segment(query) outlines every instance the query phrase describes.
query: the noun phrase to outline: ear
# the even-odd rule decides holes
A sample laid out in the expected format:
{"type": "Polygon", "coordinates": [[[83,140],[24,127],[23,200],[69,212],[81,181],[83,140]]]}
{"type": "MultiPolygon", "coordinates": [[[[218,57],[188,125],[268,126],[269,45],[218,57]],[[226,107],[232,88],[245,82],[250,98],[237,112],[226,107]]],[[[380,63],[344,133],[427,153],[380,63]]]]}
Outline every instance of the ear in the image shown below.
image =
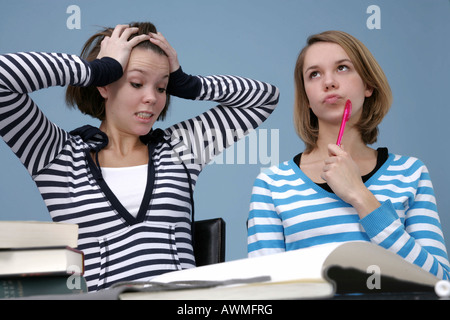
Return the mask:
{"type": "Polygon", "coordinates": [[[366,86],[365,93],[365,97],[367,98],[372,96],[373,92],[373,88],[371,86],[367,85],[366,86]]]}
{"type": "Polygon", "coordinates": [[[97,89],[102,97],[105,99],[109,98],[108,97],[109,89],[108,91],[108,86],[103,86],[105,87],[97,87],[97,89]]]}

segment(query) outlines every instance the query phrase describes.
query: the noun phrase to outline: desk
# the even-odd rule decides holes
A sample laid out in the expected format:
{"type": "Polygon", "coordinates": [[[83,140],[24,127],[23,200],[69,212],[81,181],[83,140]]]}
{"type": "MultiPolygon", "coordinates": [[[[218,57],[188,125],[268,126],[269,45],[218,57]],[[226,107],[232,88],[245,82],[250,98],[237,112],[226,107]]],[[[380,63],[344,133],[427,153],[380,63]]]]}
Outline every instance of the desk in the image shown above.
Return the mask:
{"type": "MultiPolygon", "coordinates": [[[[400,292],[390,293],[386,292],[384,293],[356,294],[338,294],[331,298],[321,299],[313,299],[316,300],[325,301],[329,300],[333,301],[356,300],[450,300],[449,298],[440,298],[433,292],[400,292]]],[[[48,295],[18,298],[13,300],[119,300],[119,296],[122,291],[121,287],[113,289],[103,290],[98,292],[78,294],[56,295],[48,295]]],[[[267,303],[272,302],[276,304],[277,301],[266,300],[268,301],[258,301],[260,302],[267,303]]],[[[244,302],[250,303],[250,300],[241,300],[244,302]]],[[[205,300],[205,304],[213,301],[205,300]]],[[[189,299],[184,302],[189,303],[189,299]]],[[[218,303],[218,301],[214,301],[214,303],[218,303]]],[[[305,300],[309,301],[311,300],[305,299],[305,300]]],[[[251,302],[255,304],[255,301],[251,302]]]]}

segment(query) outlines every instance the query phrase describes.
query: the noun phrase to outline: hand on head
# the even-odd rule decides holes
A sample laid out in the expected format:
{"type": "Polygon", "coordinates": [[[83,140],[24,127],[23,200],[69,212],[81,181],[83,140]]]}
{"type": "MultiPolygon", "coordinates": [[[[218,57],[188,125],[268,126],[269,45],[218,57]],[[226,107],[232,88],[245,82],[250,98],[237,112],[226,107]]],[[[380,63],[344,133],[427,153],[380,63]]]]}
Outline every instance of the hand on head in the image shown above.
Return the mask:
{"type": "Polygon", "coordinates": [[[162,49],[166,54],[169,60],[170,68],[170,72],[176,71],[180,66],[178,60],[177,53],[174,49],[160,32],[156,33],[144,34],[133,37],[129,40],[128,40],[131,36],[139,31],[139,28],[135,27],[131,27],[128,25],[117,25],[110,36],[105,36],[101,43],[101,47],[97,59],[108,57],[115,59],[122,65],[123,70],[125,70],[128,62],[129,57],[133,48],[143,41],[149,41],[162,49]]]}
{"type": "Polygon", "coordinates": [[[111,35],[111,37],[105,36],[101,43],[101,48],[97,58],[98,59],[105,57],[109,57],[114,59],[118,61],[122,66],[123,70],[125,70],[127,65],[130,54],[134,46],[145,40],[149,40],[150,36],[148,35],[140,35],[133,38],[129,41],[130,36],[138,31],[138,28],[131,28],[127,25],[117,25],[111,35]]]}

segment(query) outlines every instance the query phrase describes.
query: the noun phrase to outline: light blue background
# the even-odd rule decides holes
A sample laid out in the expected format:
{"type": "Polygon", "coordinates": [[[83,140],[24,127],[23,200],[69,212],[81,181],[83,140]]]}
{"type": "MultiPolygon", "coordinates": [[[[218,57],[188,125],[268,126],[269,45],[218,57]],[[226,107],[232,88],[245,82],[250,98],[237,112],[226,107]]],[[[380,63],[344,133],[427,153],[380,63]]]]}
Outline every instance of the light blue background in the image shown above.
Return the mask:
{"type": "MultiPolygon", "coordinates": [[[[270,82],[279,87],[281,96],[278,108],[262,127],[270,133],[271,129],[279,130],[279,159],[284,162],[303,150],[303,143],[296,135],[292,125],[293,93],[293,70],[297,56],[308,35],[330,29],[337,29],[351,33],[365,43],[383,68],[390,82],[394,96],[394,102],[391,110],[380,127],[381,133],[377,146],[387,146],[391,152],[418,157],[427,164],[434,184],[439,210],[447,244],[450,240],[449,152],[450,82],[449,54],[450,50],[450,2],[446,0],[339,0],[229,0],[225,1],[203,0],[186,0],[70,1],[42,0],[38,1],[2,0],[0,15],[0,53],[23,51],[53,51],[79,54],[83,43],[102,26],[112,26],[133,21],[152,21],[177,50],[181,64],[186,72],[194,74],[235,74],[270,82]],[[74,4],[81,8],[81,29],[69,30],[66,25],[68,6],[74,4]],[[369,30],[365,23],[370,16],[366,11],[370,5],[378,5],[381,10],[381,29],[369,30]]],[[[259,160],[258,164],[215,164],[207,167],[201,175],[195,192],[197,220],[223,216],[227,224],[227,261],[246,257],[246,222],[252,185],[263,164],[259,160]]],[[[49,216],[38,191],[28,174],[6,145],[0,142],[0,220],[49,220],[49,216]]],[[[50,88],[31,94],[49,118],[63,128],[69,130],[87,123],[98,125],[96,121],[64,105],[64,88],[50,88]]],[[[164,127],[196,115],[213,106],[209,103],[174,99],[168,119],[158,125],[164,127]]]]}

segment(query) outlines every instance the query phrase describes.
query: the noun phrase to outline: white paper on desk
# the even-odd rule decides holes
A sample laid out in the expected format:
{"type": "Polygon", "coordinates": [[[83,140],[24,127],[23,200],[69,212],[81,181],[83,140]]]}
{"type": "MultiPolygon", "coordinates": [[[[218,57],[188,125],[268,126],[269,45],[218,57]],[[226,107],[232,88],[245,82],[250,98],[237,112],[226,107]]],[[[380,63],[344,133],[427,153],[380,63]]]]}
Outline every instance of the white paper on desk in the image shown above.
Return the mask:
{"type": "MultiPolygon", "coordinates": [[[[255,282],[247,285],[243,284],[219,286],[215,289],[200,289],[192,291],[178,290],[156,293],[130,293],[120,298],[143,299],[292,299],[328,297],[332,296],[341,282],[347,279],[329,279],[327,271],[333,266],[367,272],[368,266],[376,265],[380,268],[382,275],[396,279],[422,285],[434,286],[438,279],[428,272],[415,265],[406,261],[399,256],[376,245],[368,242],[355,241],[343,243],[330,244],[259,257],[238,260],[167,273],[152,279],[152,283],[167,283],[181,281],[181,282],[242,280],[260,277],[270,277],[270,281],[262,282],[255,282]]],[[[357,284],[366,285],[365,281],[357,284]]]]}
{"type": "Polygon", "coordinates": [[[178,271],[167,273],[154,278],[152,281],[166,283],[176,281],[188,281],[192,280],[211,281],[223,281],[231,279],[239,279],[252,278],[262,276],[269,276],[272,282],[282,282],[296,280],[300,280],[325,281],[322,276],[322,267],[324,262],[327,257],[339,244],[332,244],[323,246],[292,251],[258,257],[243,259],[178,271]]]}
{"type": "Polygon", "coordinates": [[[263,276],[271,276],[271,282],[302,281],[327,282],[324,274],[327,268],[334,265],[346,268],[354,268],[366,273],[368,266],[377,265],[380,269],[383,275],[414,283],[433,286],[439,279],[430,273],[413,264],[406,261],[396,254],[372,243],[361,241],[336,243],[285,252],[266,256],[244,259],[179,271],[172,272],[156,277],[152,281],[163,282],[189,280],[222,281],[231,279],[248,278],[263,276]]]}

